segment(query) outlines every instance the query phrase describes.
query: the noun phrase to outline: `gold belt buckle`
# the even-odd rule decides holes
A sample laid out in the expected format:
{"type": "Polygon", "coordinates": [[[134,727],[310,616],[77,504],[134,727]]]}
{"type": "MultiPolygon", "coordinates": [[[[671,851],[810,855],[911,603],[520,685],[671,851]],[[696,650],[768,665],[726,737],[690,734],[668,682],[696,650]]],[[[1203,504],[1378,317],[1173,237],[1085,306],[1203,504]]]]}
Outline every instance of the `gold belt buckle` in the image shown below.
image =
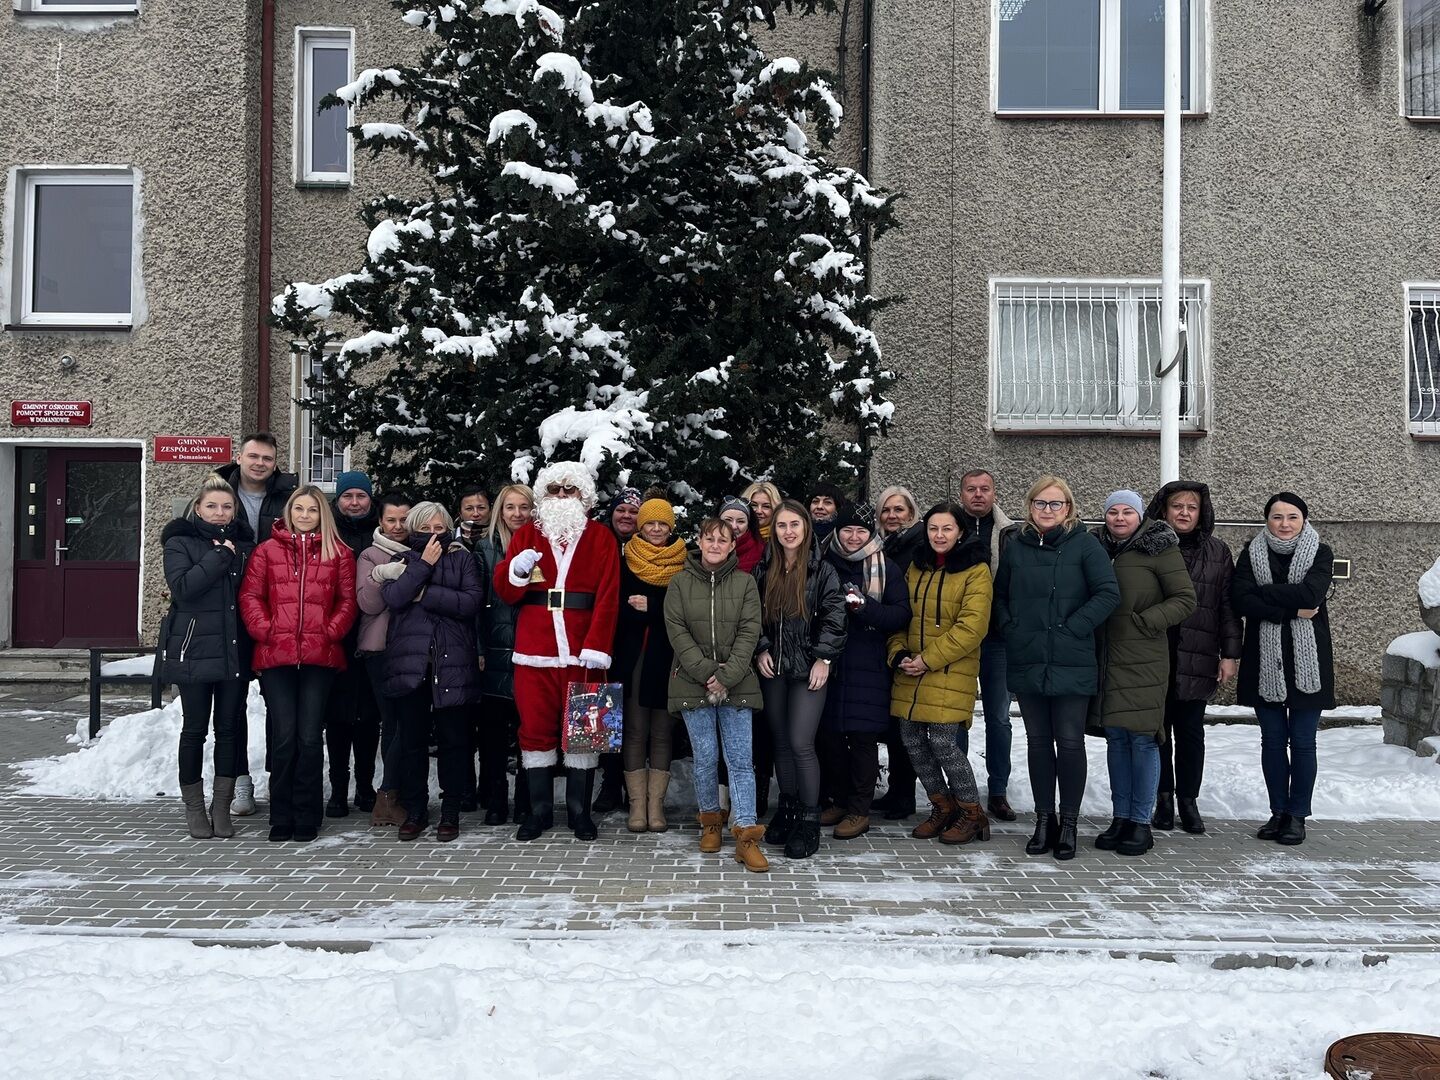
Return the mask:
{"type": "Polygon", "coordinates": [[[546,604],[548,611],[559,611],[564,609],[565,593],[564,589],[551,589],[547,591],[546,604]]]}

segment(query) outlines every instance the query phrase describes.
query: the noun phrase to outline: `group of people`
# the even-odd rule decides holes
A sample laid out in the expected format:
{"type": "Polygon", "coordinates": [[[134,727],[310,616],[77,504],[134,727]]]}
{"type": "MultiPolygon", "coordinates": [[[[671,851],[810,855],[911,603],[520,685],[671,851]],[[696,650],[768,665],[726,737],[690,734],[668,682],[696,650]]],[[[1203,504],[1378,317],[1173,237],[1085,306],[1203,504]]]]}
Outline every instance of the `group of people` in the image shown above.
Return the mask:
{"type": "Polygon", "coordinates": [[[728,823],[737,863],[766,871],[765,845],[800,860],[818,851],[823,827],[838,841],[865,835],[877,813],[894,821],[915,815],[917,779],[930,805],[912,836],[954,846],[990,839],[990,819],[1016,820],[1009,803],[1012,697],[1023,719],[1036,822],[1026,853],[1073,859],[1087,770],[1086,733],[1106,739],[1113,819],[1093,845],[1131,857],[1152,849],[1155,829],[1201,832],[1205,702],[1238,675],[1237,700],[1256,709],[1272,815],[1257,835],[1287,845],[1303,843],[1315,776],[1319,712],[1335,703],[1326,603],[1333,563],[1298,494],[1279,492],[1265,506],[1265,525],[1235,559],[1216,536],[1208,486],[1187,480],[1165,485],[1148,504],[1131,489],[1109,494],[1101,524],[1086,528],[1067,482],[1049,474],[1034,481],[1015,520],[997,505],[995,476],[980,468],[961,477],[959,494],[922,511],[907,488],[886,487],[874,508],[821,484],[801,503],[762,481],[723,501],[684,538],[662,489],[620,489],[601,510],[591,472],[577,461],[545,466],[533,486],[464,489],[455,507],[374,488],[362,472],[341,473],[333,497],[277,471],[275,439],[262,432],[244,439],[238,461],[210,478],[164,533],[164,568],[172,599],[159,648],[164,679],[179,686],[183,717],[178,769],[189,834],[197,838],[234,835],[233,815],[255,813],[244,710],[249,680],[257,675],[264,700],[271,841],[313,841],[325,818],[349,814],[353,761],[354,806],[413,841],[430,828],[429,756],[437,758],[440,842],[458,838],[462,814],[483,810],[485,825],[519,824],[517,839],[533,840],[555,826],[554,783],[563,776],[567,827],[581,840],[597,838],[594,814],[625,809],[630,832],[664,831],[671,762],[689,743],[703,852],[720,852],[728,823]],[[620,683],[624,726],[618,754],[574,750],[562,737],[570,687],[620,683]],[[978,702],[985,718],[985,794],[969,762],[969,730],[978,702]],[[213,725],[215,782],[208,808],[201,777],[204,742],[213,725]],[[880,742],[888,749],[888,791],[876,801],[880,742]]]}

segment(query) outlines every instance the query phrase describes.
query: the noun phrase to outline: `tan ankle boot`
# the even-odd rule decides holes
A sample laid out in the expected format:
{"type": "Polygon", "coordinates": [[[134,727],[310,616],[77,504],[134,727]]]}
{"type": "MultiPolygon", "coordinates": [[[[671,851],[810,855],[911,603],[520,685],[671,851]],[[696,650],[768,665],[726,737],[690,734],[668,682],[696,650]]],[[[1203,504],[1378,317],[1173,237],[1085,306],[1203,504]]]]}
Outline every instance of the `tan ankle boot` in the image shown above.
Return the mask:
{"type": "Polygon", "coordinates": [[[647,811],[649,822],[648,827],[649,831],[661,832],[668,831],[668,825],[664,811],[664,798],[670,778],[670,772],[651,769],[648,772],[647,786],[648,786],[647,811]]]}
{"type": "Polygon", "coordinates": [[[769,862],[759,846],[765,834],[765,828],[763,825],[736,827],[731,830],[736,842],[734,859],[745,866],[747,870],[754,872],[764,872],[769,870],[769,862]]]}
{"type": "Polygon", "coordinates": [[[647,770],[641,769],[633,771],[625,771],[623,775],[629,803],[629,812],[627,822],[627,830],[636,833],[648,832],[649,826],[647,810],[647,770]]]}
{"type": "Polygon", "coordinates": [[[930,796],[932,811],[928,819],[913,829],[911,834],[914,838],[927,840],[935,838],[951,824],[959,809],[955,800],[948,794],[930,796]]]}
{"type": "Polygon", "coordinates": [[[990,827],[989,822],[979,803],[957,803],[959,812],[948,827],[939,834],[940,843],[951,844],[964,844],[976,839],[986,841],[990,840],[990,827]]]}
{"type": "Polygon", "coordinates": [[[703,853],[716,853],[721,850],[722,840],[722,830],[728,815],[723,811],[707,812],[701,811],[698,815],[698,820],[701,827],[699,850],[703,853]]]}

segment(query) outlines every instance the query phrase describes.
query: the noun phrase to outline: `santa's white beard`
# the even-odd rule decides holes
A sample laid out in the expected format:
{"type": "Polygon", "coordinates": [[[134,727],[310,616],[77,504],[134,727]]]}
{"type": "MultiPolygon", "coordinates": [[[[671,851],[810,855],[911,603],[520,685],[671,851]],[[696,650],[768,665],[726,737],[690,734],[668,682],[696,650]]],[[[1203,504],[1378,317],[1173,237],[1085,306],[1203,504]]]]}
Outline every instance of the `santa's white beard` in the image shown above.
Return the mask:
{"type": "Polygon", "coordinates": [[[576,498],[545,496],[540,501],[535,513],[537,524],[541,532],[549,539],[564,546],[568,546],[578,540],[589,522],[589,518],[583,501],[576,498]]]}

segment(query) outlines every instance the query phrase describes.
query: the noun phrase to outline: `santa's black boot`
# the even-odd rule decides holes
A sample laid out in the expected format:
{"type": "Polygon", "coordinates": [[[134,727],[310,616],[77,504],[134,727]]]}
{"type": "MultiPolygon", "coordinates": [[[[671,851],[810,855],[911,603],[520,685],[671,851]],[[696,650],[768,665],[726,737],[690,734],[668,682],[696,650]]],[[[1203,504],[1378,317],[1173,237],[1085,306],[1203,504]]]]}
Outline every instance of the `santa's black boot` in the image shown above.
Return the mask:
{"type": "Polygon", "coordinates": [[[553,827],[553,784],[550,766],[536,768],[524,768],[523,773],[529,793],[529,805],[528,812],[516,835],[517,840],[530,841],[538,838],[548,829],[553,827]]]}
{"type": "Polygon", "coordinates": [[[576,838],[585,841],[594,841],[597,836],[597,827],[590,814],[590,801],[594,785],[596,769],[566,768],[566,798],[568,822],[576,838]]]}

